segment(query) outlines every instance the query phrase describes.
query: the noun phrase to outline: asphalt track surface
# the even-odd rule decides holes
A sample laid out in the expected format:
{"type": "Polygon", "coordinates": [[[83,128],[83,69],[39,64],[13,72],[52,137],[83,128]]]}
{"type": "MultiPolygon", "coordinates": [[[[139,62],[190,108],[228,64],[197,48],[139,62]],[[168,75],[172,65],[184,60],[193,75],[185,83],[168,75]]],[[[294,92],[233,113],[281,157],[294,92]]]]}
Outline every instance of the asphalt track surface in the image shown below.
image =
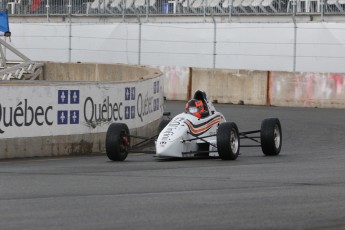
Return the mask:
{"type": "MultiPolygon", "coordinates": [[[[279,117],[283,128],[283,146],[281,155],[274,157],[265,157],[259,148],[242,148],[240,157],[235,161],[224,161],[217,159],[170,160],[160,161],[148,154],[132,154],[123,162],[110,162],[105,155],[53,158],[28,159],[0,161],[0,229],[23,229],[27,230],[52,229],[224,229],[308,229],[326,230],[345,229],[345,111],[334,109],[318,109],[244,106],[216,104],[216,108],[226,116],[227,120],[236,122],[241,132],[260,128],[261,120],[270,117],[279,117]]],[[[183,110],[184,102],[166,102],[166,110],[171,111],[174,115],[183,110]]]]}

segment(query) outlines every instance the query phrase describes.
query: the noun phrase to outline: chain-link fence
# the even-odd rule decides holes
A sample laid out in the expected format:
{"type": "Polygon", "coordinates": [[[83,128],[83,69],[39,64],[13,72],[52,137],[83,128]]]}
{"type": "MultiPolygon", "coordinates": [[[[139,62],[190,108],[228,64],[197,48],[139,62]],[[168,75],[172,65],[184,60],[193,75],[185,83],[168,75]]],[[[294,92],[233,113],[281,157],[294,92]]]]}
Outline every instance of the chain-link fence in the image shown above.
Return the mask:
{"type": "Polygon", "coordinates": [[[2,9],[7,8],[9,15],[31,16],[34,15],[86,15],[95,16],[99,15],[110,16],[144,15],[148,16],[153,15],[168,15],[172,16],[195,15],[269,15],[314,14],[322,15],[327,14],[345,14],[345,0],[9,0],[1,2],[2,9]]]}

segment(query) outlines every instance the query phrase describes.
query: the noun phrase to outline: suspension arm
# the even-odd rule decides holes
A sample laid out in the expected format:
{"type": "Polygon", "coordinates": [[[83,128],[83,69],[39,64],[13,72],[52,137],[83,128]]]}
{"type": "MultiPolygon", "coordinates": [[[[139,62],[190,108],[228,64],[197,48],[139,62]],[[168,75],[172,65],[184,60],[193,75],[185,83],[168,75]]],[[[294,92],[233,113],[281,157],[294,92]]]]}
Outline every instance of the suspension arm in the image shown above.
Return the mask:
{"type": "Polygon", "coordinates": [[[217,148],[217,146],[213,144],[208,141],[207,141],[204,139],[203,138],[213,137],[217,135],[213,134],[215,135],[210,135],[202,137],[202,138],[195,135],[189,132],[186,132],[189,134],[193,136],[194,137],[196,138],[192,138],[187,140],[182,140],[182,143],[189,142],[195,140],[200,140],[216,148],[217,148]]]}

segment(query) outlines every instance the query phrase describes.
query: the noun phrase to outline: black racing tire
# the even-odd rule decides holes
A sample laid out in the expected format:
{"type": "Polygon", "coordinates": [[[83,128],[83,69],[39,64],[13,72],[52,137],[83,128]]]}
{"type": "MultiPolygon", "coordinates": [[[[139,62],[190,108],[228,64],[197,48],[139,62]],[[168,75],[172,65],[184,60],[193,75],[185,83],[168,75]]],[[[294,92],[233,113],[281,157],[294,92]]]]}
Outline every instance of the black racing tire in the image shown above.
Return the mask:
{"type": "Polygon", "coordinates": [[[261,126],[261,146],[263,154],[267,156],[274,156],[279,155],[282,145],[282,130],[281,125],[279,119],[275,118],[269,118],[264,120],[263,119],[261,126]]]}
{"type": "Polygon", "coordinates": [[[219,156],[222,160],[236,160],[239,154],[240,146],[240,141],[238,129],[236,124],[232,122],[224,122],[219,125],[217,133],[217,145],[219,156]]]}
{"type": "Polygon", "coordinates": [[[158,136],[162,130],[170,123],[170,120],[162,120],[159,125],[158,128],[158,136]]]}
{"type": "Polygon", "coordinates": [[[130,139],[129,134],[130,136],[129,130],[127,125],[123,123],[112,123],[108,128],[106,135],[106,153],[109,159],[113,161],[124,161],[127,157],[130,146],[130,139]]]}

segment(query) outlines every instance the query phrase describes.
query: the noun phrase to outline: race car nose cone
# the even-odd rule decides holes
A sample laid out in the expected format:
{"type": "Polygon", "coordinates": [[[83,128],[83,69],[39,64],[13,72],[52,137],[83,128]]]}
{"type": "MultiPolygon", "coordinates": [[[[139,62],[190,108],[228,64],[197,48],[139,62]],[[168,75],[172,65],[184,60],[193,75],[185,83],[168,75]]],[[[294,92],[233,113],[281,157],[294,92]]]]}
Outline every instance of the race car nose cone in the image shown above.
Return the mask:
{"type": "Polygon", "coordinates": [[[180,157],[182,156],[181,151],[182,153],[182,144],[180,141],[176,140],[171,142],[157,141],[156,146],[156,156],[161,157],[180,157]]]}

